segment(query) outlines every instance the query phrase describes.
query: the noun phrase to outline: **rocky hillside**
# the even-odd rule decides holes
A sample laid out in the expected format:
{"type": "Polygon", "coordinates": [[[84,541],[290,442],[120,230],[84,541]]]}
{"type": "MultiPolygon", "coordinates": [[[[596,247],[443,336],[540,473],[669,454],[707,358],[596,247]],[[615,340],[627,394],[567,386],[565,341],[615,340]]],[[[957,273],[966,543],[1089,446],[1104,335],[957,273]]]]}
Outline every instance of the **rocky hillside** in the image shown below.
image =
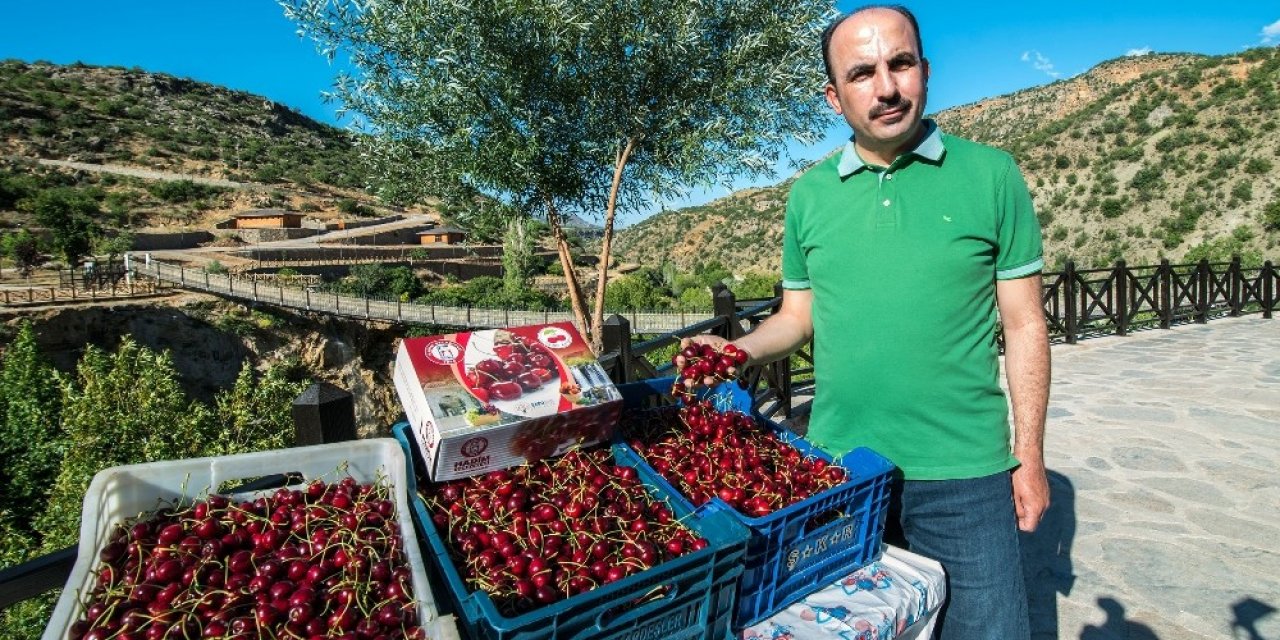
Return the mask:
{"type": "Polygon", "coordinates": [[[264,183],[319,184],[357,188],[363,185],[348,133],[315,121],[290,108],[255,95],[140,69],[21,62],[11,60],[0,62],[0,154],[107,164],[122,164],[215,178],[264,183]]]}
{"type": "Polygon", "coordinates": [[[25,224],[15,202],[42,189],[68,186],[90,189],[109,226],[139,228],[206,227],[236,211],[270,207],[298,210],[322,219],[378,214],[376,199],[365,193],[366,175],[350,133],[316,121],[284,105],[248,93],[139,69],[34,63],[0,60],[0,213],[0,223],[25,224]],[[52,167],[40,160],[83,163],[105,171],[52,167]],[[240,182],[240,189],[197,184],[203,179],[240,182]],[[142,172],[160,172],[166,175],[158,179],[142,172]],[[198,181],[193,188],[184,178],[198,181]]]}
{"type": "MultiPolygon", "coordinates": [[[[1132,264],[1172,258],[1224,257],[1238,252],[1250,259],[1280,254],[1280,49],[1255,49],[1231,56],[1153,55],[1115,59],[1073,78],[933,114],[946,131],[1009,150],[1017,158],[1031,188],[1043,226],[1047,260],[1053,268],[1071,258],[1081,265],[1103,265],[1123,256],[1132,264]]],[[[779,270],[779,241],[789,181],[774,187],[740,192],[710,204],[657,215],[620,233],[617,247],[624,259],[655,266],[668,259],[686,270],[699,261],[717,260],[737,272],[779,270]]]]}

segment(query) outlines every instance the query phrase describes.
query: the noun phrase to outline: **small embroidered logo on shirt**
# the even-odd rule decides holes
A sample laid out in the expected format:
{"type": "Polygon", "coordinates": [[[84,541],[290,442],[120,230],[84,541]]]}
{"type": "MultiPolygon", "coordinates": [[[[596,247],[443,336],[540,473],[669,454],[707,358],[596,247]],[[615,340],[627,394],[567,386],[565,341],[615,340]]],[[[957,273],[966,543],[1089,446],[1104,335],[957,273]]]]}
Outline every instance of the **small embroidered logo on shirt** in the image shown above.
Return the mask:
{"type": "Polygon", "coordinates": [[[944,215],[942,217],[944,221],[944,222],[951,223],[953,219],[949,216],[944,215]]]}

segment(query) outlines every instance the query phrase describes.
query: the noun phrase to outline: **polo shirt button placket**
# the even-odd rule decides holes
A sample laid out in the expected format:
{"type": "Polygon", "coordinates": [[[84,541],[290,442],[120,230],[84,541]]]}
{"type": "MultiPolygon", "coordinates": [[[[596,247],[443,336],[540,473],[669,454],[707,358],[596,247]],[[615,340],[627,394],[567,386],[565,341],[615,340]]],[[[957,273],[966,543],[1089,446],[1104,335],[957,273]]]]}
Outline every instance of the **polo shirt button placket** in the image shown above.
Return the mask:
{"type": "Polygon", "coordinates": [[[882,206],[877,221],[877,226],[884,228],[889,228],[896,227],[898,223],[896,211],[892,208],[895,198],[893,194],[896,190],[891,186],[894,174],[890,168],[886,168],[881,177],[880,186],[880,194],[883,199],[879,202],[882,206]]]}

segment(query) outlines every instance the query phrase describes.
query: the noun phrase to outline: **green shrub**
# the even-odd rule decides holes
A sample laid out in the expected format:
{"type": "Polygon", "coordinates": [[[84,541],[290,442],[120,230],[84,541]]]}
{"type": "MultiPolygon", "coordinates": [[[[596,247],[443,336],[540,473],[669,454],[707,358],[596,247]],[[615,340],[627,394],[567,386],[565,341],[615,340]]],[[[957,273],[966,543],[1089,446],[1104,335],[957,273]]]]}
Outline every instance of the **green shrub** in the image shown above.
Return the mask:
{"type": "Polygon", "coordinates": [[[1252,200],[1252,185],[1250,182],[1242,180],[1234,184],[1231,191],[1232,198],[1241,202],[1248,202],[1252,200]]]}
{"type": "Polygon", "coordinates": [[[190,180],[181,180],[177,181],[168,181],[154,182],[147,185],[147,191],[155,197],[165,202],[173,204],[189,202],[211,196],[226,191],[224,188],[196,183],[190,180]]]}
{"type": "Polygon", "coordinates": [[[1149,165],[1143,167],[1137,171],[1131,181],[1129,186],[1133,189],[1145,194],[1154,190],[1162,184],[1161,178],[1162,168],[1158,165],[1149,165]]]}
{"type": "Polygon", "coordinates": [[[1117,218],[1125,212],[1126,203],[1124,199],[1106,198],[1101,201],[1099,209],[1103,216],[1108,219],[1117,218]]]}
{"type": "Polygon", "coordinates": [[[1261,158],[1252,158],[1245,163],[1244,172],[1254,175],[1262,175],[1267,173],[1272,169],[1273,165],[1271,161],[1261,158]]]}
{"type": "Polygon", "coordinates": [[[1262,210],[1262,220],[1264,228],[1271,231],[1280,231],[1280,199],[1275,199],[1262,210]]]}
{"type": "Polygon", "coordinates": [[[347,198],[342,198],[337,203],[337,208],[339,212],[345,215],[358,216],[371,216],[375,213],[372,209],[361,203],[353,199],[347,198]]]}

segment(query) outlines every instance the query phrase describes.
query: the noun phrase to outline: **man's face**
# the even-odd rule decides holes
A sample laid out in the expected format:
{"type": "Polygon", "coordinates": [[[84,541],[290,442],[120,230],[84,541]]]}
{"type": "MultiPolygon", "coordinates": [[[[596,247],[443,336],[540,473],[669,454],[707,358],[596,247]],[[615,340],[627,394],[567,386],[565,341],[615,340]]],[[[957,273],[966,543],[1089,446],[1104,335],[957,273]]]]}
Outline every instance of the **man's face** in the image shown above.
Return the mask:
{"type": "Polygon", "coordinates": [[[835,83],[826,85],[825,95],[832,108],[842,115],[854,132],[859,145],[871,149],[900,150],[913,141],[924,110],[927,92],[928,64],[920,56],[916,46],[916,34],[907,19],[896,11],[872,8],[842,22],[830,39],[829,55],[835,83]]]}

